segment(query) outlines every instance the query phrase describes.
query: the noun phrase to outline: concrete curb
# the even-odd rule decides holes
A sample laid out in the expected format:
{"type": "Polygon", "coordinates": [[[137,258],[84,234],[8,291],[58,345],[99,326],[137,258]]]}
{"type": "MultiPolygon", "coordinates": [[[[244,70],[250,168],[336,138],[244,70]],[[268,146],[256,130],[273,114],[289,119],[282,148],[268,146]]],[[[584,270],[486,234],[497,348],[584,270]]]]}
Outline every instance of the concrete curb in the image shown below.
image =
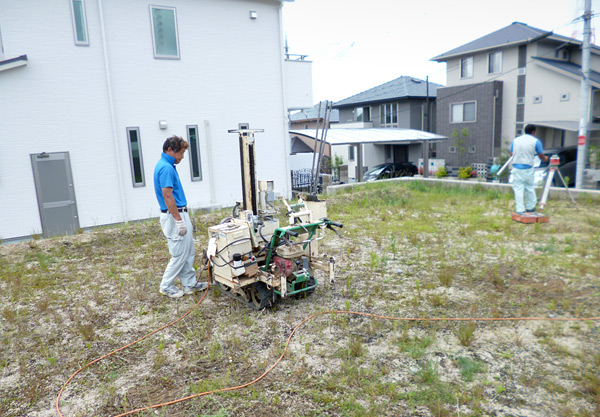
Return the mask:
{"type": "MultiPolygon", "coordinates": [[[[488,182],[474,179],[467,180],[463,180],[447,178],[425,178],[418,176],[413,177],[403,177],[380,180],[372,182],[366,182],[328,186],[325,191],[325,195],[333,195],[343,190],[350,189],[355,187],[378,183],[391,182],[420,181],[419,182],[440,184],[449,186],[470,187],[478,186],[483,188],[496,189],[500,191],[512,193],[512,185],[505,183],[488,182]]],[[[549,198],[564,199],[569,199],[569,191],[575,200],[586,198],[590,198],[594,200],[600,201],[600,190],[575,189],[571,187],[568,191],[563,187],[550,187],[549,198]]],[[[538,189],[541,194],[541,187],[538,189]]]]}

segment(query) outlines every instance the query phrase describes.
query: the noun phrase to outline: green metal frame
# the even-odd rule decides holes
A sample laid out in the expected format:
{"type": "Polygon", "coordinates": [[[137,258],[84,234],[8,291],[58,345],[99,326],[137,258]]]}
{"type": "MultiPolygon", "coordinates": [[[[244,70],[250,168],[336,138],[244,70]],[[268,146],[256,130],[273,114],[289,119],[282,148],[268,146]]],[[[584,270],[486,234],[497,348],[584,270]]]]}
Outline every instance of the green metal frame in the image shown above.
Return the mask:
{"type": "MultiPolygon", "coordinates": [[[[327,220],[322,220],[317,222],[295,226],[290,226],[283,228],[278,228],[274,231],[265,260],[265,265],[261,269],[266,272],[270,272],[270,266],[277,247],[278,247],[282,237],[286,234],[287,231],[295,232],[299,234],[308,233],[308,237],[307,240],[311,240],[321,225],[328,225],[329,221],[327,220]]],[[[302,273],[294,272],[295,279],[291,284],[291,291],[286,292],[288,296],[297,294],[314,289],[318,284],[317,280],[313,277],[315,280],[315,285],[309,286],[305,284],[310,278],[310,270],[308,274],[302,273]]],[[[304,250],[310,242],[306,242],[303,246],[304,250]]],[[[282,292],[275,291],[279,296],[282,292]]]]}

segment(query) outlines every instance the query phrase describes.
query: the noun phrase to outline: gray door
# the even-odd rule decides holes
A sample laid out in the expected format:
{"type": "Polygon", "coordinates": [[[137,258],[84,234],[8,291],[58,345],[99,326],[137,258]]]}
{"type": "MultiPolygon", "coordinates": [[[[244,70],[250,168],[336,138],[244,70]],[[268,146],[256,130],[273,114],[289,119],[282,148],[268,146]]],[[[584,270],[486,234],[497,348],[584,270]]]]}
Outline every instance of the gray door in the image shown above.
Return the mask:
{"type": "Polygon", "coordinates": [[[53,153],[31,154],[31,158],[42,225],[43,235],[47,237],[76,233],[79,229],[79,224],[69,157],[68,151],[67,152],[53,153]]]}

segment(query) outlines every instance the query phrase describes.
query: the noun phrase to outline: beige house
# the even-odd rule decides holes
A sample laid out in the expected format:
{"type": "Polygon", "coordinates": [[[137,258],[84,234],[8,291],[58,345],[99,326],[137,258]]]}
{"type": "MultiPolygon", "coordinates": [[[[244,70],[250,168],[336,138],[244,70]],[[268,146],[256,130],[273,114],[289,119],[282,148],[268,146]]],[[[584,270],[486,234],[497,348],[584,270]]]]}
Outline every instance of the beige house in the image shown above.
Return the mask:
{"type": "MultiPolygon", "coordinates": [[[[437,114],[436,133],[453,138],[438,148],[438,158],[445,158],[447,165],[486,163],[492,158],[500,156],[501,150],[509,147],[513,138],[521,134],[526,124],[532,123],[538,126],[537,135],[542,141],[545,148],[551,148],[577,145],[579,122],[582,54],[580,41],[515,22],[508,26],[437,56],[431,60],[447,63],[447,87],[437,89],[437,114]]],[[[600,146],[600,72],[600,47],[591,46],[590,145],[600,146]]]]}

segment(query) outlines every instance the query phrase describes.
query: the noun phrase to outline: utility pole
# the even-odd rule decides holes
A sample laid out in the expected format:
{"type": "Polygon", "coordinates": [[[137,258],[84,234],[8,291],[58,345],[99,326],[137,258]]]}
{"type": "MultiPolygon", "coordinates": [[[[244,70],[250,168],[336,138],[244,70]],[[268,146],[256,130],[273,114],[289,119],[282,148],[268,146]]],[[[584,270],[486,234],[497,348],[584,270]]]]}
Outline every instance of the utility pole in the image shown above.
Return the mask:
{"type": "MultiPolygon", "coordinates": [[[[423,177],[428,179],[429,175],[429,162],[430,144],[428,140],[424,140],[422,147],[424,149],[423,156],[423,177]]],[[[430,133],[430,128],[429,97],[429,85],[428,76],[426,76],[426,105],[425,109],[427,123],[426,126],[426,131],[430,133]]]]}
{"type": "Polygon", "coordinates": [[[576,176],[575,187],[579,189],[583,188],[583,183],[584,173],[587,157],[587,143],[590,108],[590,84],[589,80],[590,74],[590,48],[591,26],[591,0],[585,0],[585,9],[583,17],[584,21],[584,25],[582,51],[582,76],[580,98],[580,117],[576,171],[576,176]]]}

